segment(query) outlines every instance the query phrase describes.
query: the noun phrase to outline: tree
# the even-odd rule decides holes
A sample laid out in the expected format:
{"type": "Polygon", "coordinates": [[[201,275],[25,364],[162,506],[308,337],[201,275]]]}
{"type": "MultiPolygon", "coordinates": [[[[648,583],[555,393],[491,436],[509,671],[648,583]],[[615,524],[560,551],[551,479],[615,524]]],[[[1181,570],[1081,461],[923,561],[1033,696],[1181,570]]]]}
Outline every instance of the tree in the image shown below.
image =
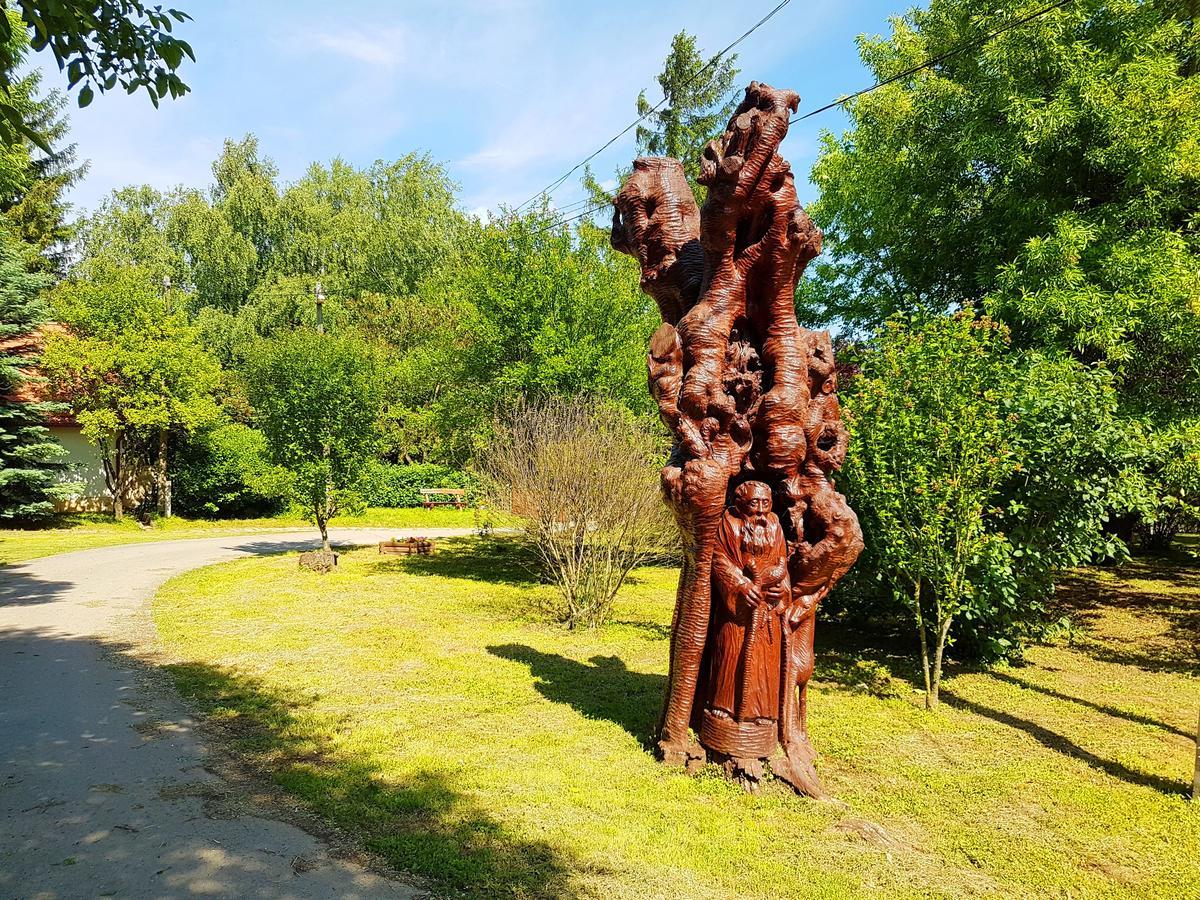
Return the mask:
{"type": "MultiPolygon", "coordinates": [[[[173,25],[191,19],[179,10],[147,5],[139,0],[16,0],[17,11],[0,16],[0,88],[8,89],[21,57],[9,50],[15,28],[26,27],[31,31],[30,43],[35,52],[49,48],[61,70],[67,73],[70,89],[82,83],[77,97],[80,108],[89,105],[96,93],[120,86],[130,94],[143,89],[156,107],[163,96],[180,97],[189,90],[176,73],[185,55],[196,61],[189,43],[172,35],[173,25]]],[[[50,154],[51,148],[25,120],[22,110],[6,98],[0,98],[0,140],[12,143],[22,134],[50,154]]]]}
{"type": "MultiPolygon", "coordinates": [[[[0,216],[8,232],[24,243],[27,263],[32,269],[60,273],[66,264],[66,244],[74,231],[65,221],[69,208],[62,196],[83,174],[85,167],[76,165],[75,145],[63,143],[69,127],[61,113],[66,100],[57,90],[40,97],[42,72],[34,70],[11,82],[7,88],[0,87],[0,99],[19,110],[28,128],[38,136],[38,142],[17,136],[0,151],[0,216]]],[[[4,53],[19,60],[24,59],[30,42],[22,29],[12,34],[4,53]]]]}
{"type": "Polygon", "coordinates": [[[66,498],[73,485],[63,483],[65,450],[50,437],[45,420],[50,413],[63,409],[60,405],[21,395],[34,380],[28,370],[37,363],[32,333],[47,319],[47,310],[41,294],[50,281],[47,276],[27,272],[17,244],[8,238],[0,238],[0,339],[3,343],[0,352],[0,520],[25,522],[45,519],[54,511],[54,501],[66,498]]]}
{"type": "Polygon", "coordinates": [[[671,533],[670,519],[656,489],[658,445],[650,430],[639,425],[626,411],[586,397],[518,400],[495,420],[490,441],[479,458],[496,505],[519,518],[538,555],[544,575],[558,587],[563,602],[562,617],[569,626],[598,627],[606,620],[617,592],[633,568],[664,550],[664,536],[671,533]]]}
{"type": "MultiPolygon", "coordinates": [[[[704,149],[708,142],[721,134],[739,100],[735,95],[732,84],[740,71],[735,67],[737,54],[724,57],[719,54],[706,60],[692,35],[682,31],[675,35],[661,72],[656,79],[664,96],[660,105],[651,103],[644,90],[639,93],[636,103],[638,114],[646,124],[638,124],[635,134],[639,155],[666,156],[680,160],[697,203],[703,203],[704,193],[697,180],[704,149]]],[[[590,199],[590,205],[599,208],[586,216],[587,220],[609,207],[612,197],[586,166],[581,182],[590,199]]],[[[616,180],[621,184],[629,176],[629,170],[618,170],[616,180]]]]}
{"type": "Polygon", "coordinates": [[[709,140],[721,134],[739,100],[733,94],[732,84],[740,71],[735,67],[736,53],[726,58],[719,55],[705,59],[693,36],[682,30],[673,39],[661,73],[656,77],[666,102],[656,111],[643,90],[637,98],[637,113],[648,123],[635,129],[639,154],[672,157],[680,161],[699,203],[702,199],[697,181],[702,153],[709,140]]]}
{"type": "Polygon", "coordinates": [[[812,175],[821,195],[810,211],[825,232],[827,255],[797,295],[803,317],[867,332],[894,313],[921,310],[942,313],[973,301],[1010,326],[1015,346],[1068,351],[1086,363],[1106,362],[1130,411],[1167,419],[1200,407],[1200,308],[1197,304],[1196,172],[1200,169],[1200,46],[1194,3],[1133,0],[1077,0],[984,42],[983,36],[1037,8],[1027,0],[937,0],[894,21],[890,38],[860,38],[861,59],[880,81],[967,44],[966,49],[847,104],[852,127],[840,136],[826,134],[812,175]]]}
{"type": "Polygon", "coordinates": [[[214,395],[221,381],[218,363],[200,346],[195,329],[187,323],[185,314],[147,271],[134,266],[112,266],[98,260],[85,267],[78,276],[60,284],[52,294],[52,310],[67,332],[49,337],[42,365],[55,393],[71,405],[86,437],[99,447],[116,518],[123,516],[124,502],[138,474],[138,456],[157,458],[160,494],[166,487],[167,446],[163,436],[173,429],[187,434],[214,422],[220,414],[214,395]]]}
{"type": "Polygon", "coordinates": [[[1152,432],[1145,443],[1146,471],[1151,483],[1154,502],[1143,518],[1139,528],[1142,544],[1147,550],[1160,553],[1168,551],[1175,538],[1189,526],[1193,527],[1200,523],[1200,421],[1190,420],[1152,432]]]}
{"type": "Polygon", "coordinates": [[[292,472],[294,500],[308,511],[320,531],[324,550],[329,551],[328,522],[344,507],[356,505],[358,498],[355,488],[365,463],[372,457],[375,446],[375,427],[383,400],[376,351],[354,333],[326,334],[303,328],[263,342],[249,362],[245,374],[247,391],[274,463],[292,472]]]}
{"type": "Polygon", "coordinates": [[[913,616],[920,644],[927,708],[937,707],[946,644],[955,618],[974,613],[988,601],[971,575],[982,559],[996,552],[1002,539],[987,527],[985,517],[993,496],[1015,467],[1011,442],[1012,421],[1003,410],[1002,400],[1014,377],[1002,355],[1006,336],[1002,326],[967,312],[951,317],[936,317],[914,327],[896,321],[887,325],[844,392],[851,435],[849,455],[844,469],[848,497],[862,520],[878,570],[913,616]]]}
{"type": "Polygon", "coordinates": [[[646,344],[658,321],[652,302],[639,292],[637,266],[613,252],[606,233],[586,226],[575,231],[554,227],[549,210],[538,210],[522,216],[475,225],[465,238],[455,266],[428,279],[419,292],[422,305],[417,311],[431,327],[397,361],[393,413],[413,426],[422,409],[430,409],[445,461],[459,464],[486,443],[494,410],[519,396],[592,394],[609,398],[636,412],[649,415],[652,407],[645,390],[644,356],[646,344]]]}

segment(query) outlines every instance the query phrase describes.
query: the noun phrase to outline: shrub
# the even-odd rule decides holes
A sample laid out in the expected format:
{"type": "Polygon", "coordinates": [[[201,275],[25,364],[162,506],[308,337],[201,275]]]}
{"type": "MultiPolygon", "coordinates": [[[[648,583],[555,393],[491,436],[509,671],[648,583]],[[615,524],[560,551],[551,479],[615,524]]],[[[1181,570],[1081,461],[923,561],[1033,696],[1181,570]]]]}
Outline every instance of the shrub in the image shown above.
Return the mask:
{"type": "Polygon", "coordinates": [[[1090,369],[1065,356],[1011,352],[1004,328],[967,310],[956,315],[911,322],[893,321],[869,346],[857,348],[860,371],[842,387],[853,436],[842,483],[863,524],[867,548],[851,576],[834,597],[829,610],[872,624],[903,616],[925,630],[931,703],[936,702],[938,644],[943,641],[960,656],[990,661],[1019,654],[1025,642],[1039,636],[1050,621],[1046,608],[1057,576],[1063,569],[1127,552],[1107,527],[1112,516],[1144,506],[1144,480],[1137,477],[1138,453],[1119,412],[1111,377],[1102,369],[1090,369]]]}
{"type": "Polygon", "coordinates": [[[173,501],[178,511],[185,514],[216,517],[239,517],[272,514],[281,510],[288,493],[288,474],[269,463],[265,438],[262,433],[243,424],[232,423],[220,425],[189,438],[178,451],[172,485],[173,501]]]}
{"type": "Polygon", "coordinates": [[[1200,523],[1200,421],[1186,421],[1146,433],[1142,446],[1146,458],[1145,469],[1153,499],[1137,528],[1138,537],[1143,548],[1153,554],[1167,551],[1176,537],[1185,529],[1200,523]]]}
{"type": "Polygon", "coordinates": [[[519,402],[494,421],[491,442],[480,455],[480,464],[496,506],[522,520],[525,533],[537,550],[544,576],[558,587],[563,601],[562,617],[570,627],[602,625],[609,613],[616,593],[632,568],[659,554],[666,535],[675,533],[658,490],[655,437],[626,411],[583,397],[519,402]]]}
{"type": "Polygon", "coordinates": [[[365,467],[359,490],[368,506],[383,507],[416,507],[421,505],[422,499],[420,492],[422,488],[466,488],[468,502],[474,502],[479,492],[478,481],[470,474],[451,467],[435,464],[416,464],[402,465],[373,461],[365,467]]]}

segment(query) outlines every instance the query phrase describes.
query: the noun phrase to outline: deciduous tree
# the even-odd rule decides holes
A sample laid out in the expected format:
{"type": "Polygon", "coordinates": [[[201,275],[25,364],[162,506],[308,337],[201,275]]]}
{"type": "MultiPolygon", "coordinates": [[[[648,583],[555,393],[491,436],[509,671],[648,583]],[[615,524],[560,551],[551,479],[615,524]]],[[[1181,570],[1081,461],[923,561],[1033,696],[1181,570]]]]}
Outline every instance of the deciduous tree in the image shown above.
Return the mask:
{"type": "Polygon", "coordinates": [[[100,448],[115,518],[122,517],[126,496],[137,474],[137,457],[158,458],[161,491],[166,474],[166,455],[161,436],[171,429],[188,433],[213,422],[220,414],[214,395],[221,381],[218,363],[201,347],[194,328],[187,323],[186,315],[148,272],[136,266],[110,266],[96,261],[77,276],[60,284],[52,294],[53,312],[67,332],[50,336],[42,364],[55,392],[72,407],[86,437],[100,448]],[[157,453],[147,448],[157,444],[157,453]]]}
{"type": "Polygon", "coordinates": [[[353,333],[325,334],[302,328],[262,343],[245,370],[247,391],[273,461],[292,473],[294,498],[312,517],[321,533],[323,548],[329,551],[328,522],[344,507],[357,505],[359,498],[355,489],[364,465],[372,458],[376,442],[376,425],[382,402],[381,380],[375,349],[353,333]]]}

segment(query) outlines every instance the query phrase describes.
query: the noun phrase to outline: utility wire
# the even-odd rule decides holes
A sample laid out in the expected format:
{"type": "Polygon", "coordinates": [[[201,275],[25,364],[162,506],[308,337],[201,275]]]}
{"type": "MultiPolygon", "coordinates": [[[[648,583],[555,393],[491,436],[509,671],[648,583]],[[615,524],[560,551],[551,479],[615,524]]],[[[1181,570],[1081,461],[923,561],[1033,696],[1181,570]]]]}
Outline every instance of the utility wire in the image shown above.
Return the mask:
{"type": "Polygon", "coordinates": [[[603,201],[605,202],[595,204],[579,213],[570,217],[552,222],[545,226],[530,233],[537,235],[588,217],[594,213],[604,209],[609,208],[611,201],[603,201]]]}
{"type": "Polygon", "coordinates": [[[938,56],[931,58],[896,75],[799,116],[792,117],[789,122],[794,123],[841,105],[875,90],[904,79],[922,70],[938,64],[953,56],[983,44],[1012,29],[1028,23],[1050,12],[1068,5],[1075,0],[1060,0],[1036,12],[1007,24],[981,37],[958,46],[938,56]]]}
{"type": "MultiPolygon", "coordinates": [[[[968,50],[984,44],[1004,33],[1035,20],[1051,12],[1069,5],[1076,0],[1059,0],[1052,4],[1022,18],[1010,22],[977,39],[964,43],[942,54],[931,58],[896,75],[804,114],[792,117],[788,123],[800,121],[839,106],[873,91],[901,80],[968,50]]],[[[603,146],[550,185],[518,207],[517,211],[542,194],[555,190],[572,174],[621,137],[665,102],[665,99],[641,116],[603,146]]],[[[791,0],[784,0],[748,31],[710,60],[709,66],[768,20],[791,0]]],[[[555,222],[535,232],[535,234],[579,220],[605,207],[607,203],[597,204],[581,213],[555,222]]],[[[560,214],[591,202],[591,198],[585,198],[559,210],[560,214]]]]}
{"type": "MultiPolygon", "coordinates": [[[[626,134],[653,113],[660,109],[669,99],[665,96],[662,100],[646,111],[598,149],[550,184],[518,206],[513,212],[518,212],[541,196],[553,193],[573,174],[626,134]]],[[[790,3],[792,0],[783,0],[739,37],[715,55],[683,85],[689,86],[706,71],[790,3]]]]}

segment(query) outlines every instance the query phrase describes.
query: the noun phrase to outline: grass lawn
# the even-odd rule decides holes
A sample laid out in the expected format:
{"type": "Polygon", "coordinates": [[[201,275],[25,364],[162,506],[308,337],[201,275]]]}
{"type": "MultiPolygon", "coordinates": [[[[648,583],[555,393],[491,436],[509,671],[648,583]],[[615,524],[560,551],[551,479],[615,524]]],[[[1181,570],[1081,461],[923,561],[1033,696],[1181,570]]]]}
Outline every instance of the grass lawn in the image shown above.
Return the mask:
{"type": "Polygon", "coordinates": [[[1080,574],[1062,592],[1080,625],[1068,644],[1033,648],[1027,664],[990,673],[950,671],[941,712],[925,713],[907,660],[868,650],[828,628],[819,636],[818,679],[810,704],[821,774],[841,804],[808,802],[773,784],[751,797],[713,774],[691,777],[662,768],[647,750],[663,693],[675,571],[644,568],[622,592],[613,623],[598,631],[573,633],[544,622],[541,611],[553,594],[527,577],[511,541],[447,541],[433,558],[381,559],[372,550],[347,553],[334,577],[298,572],[294,556],[248,559],[199,570],[169,582],[154,601],[155,620],[177,684],[242,757],[400,869],[428,876],[439,892],[477,896],[645,898],[946,897],[1200,897],[1200,804],[1189,803],[1200,680],[1200,571],[1165,564],[1080,574]]]}
{"type": "MultiPolygon", "coordinates": [[[[50,527],[31,529],[0,529],[0,566],[59,553],[127,543],[200,537],[283,529],[292,530],[310,528],[316,533],[315,525],[302,518],[291,516],[250,519],[190,519],[179,517],[155,519],[147,528],[130,516],[118,522],[105,515],[71,515],[62,517],[50,527]]],[[[420,509],[371,508],[360,516],[344,516],[333,520],[332,527],[393,527],[397,528],[430,527],[474,527],[474,510],[439,507],[430,510],[420,509]]]]}

